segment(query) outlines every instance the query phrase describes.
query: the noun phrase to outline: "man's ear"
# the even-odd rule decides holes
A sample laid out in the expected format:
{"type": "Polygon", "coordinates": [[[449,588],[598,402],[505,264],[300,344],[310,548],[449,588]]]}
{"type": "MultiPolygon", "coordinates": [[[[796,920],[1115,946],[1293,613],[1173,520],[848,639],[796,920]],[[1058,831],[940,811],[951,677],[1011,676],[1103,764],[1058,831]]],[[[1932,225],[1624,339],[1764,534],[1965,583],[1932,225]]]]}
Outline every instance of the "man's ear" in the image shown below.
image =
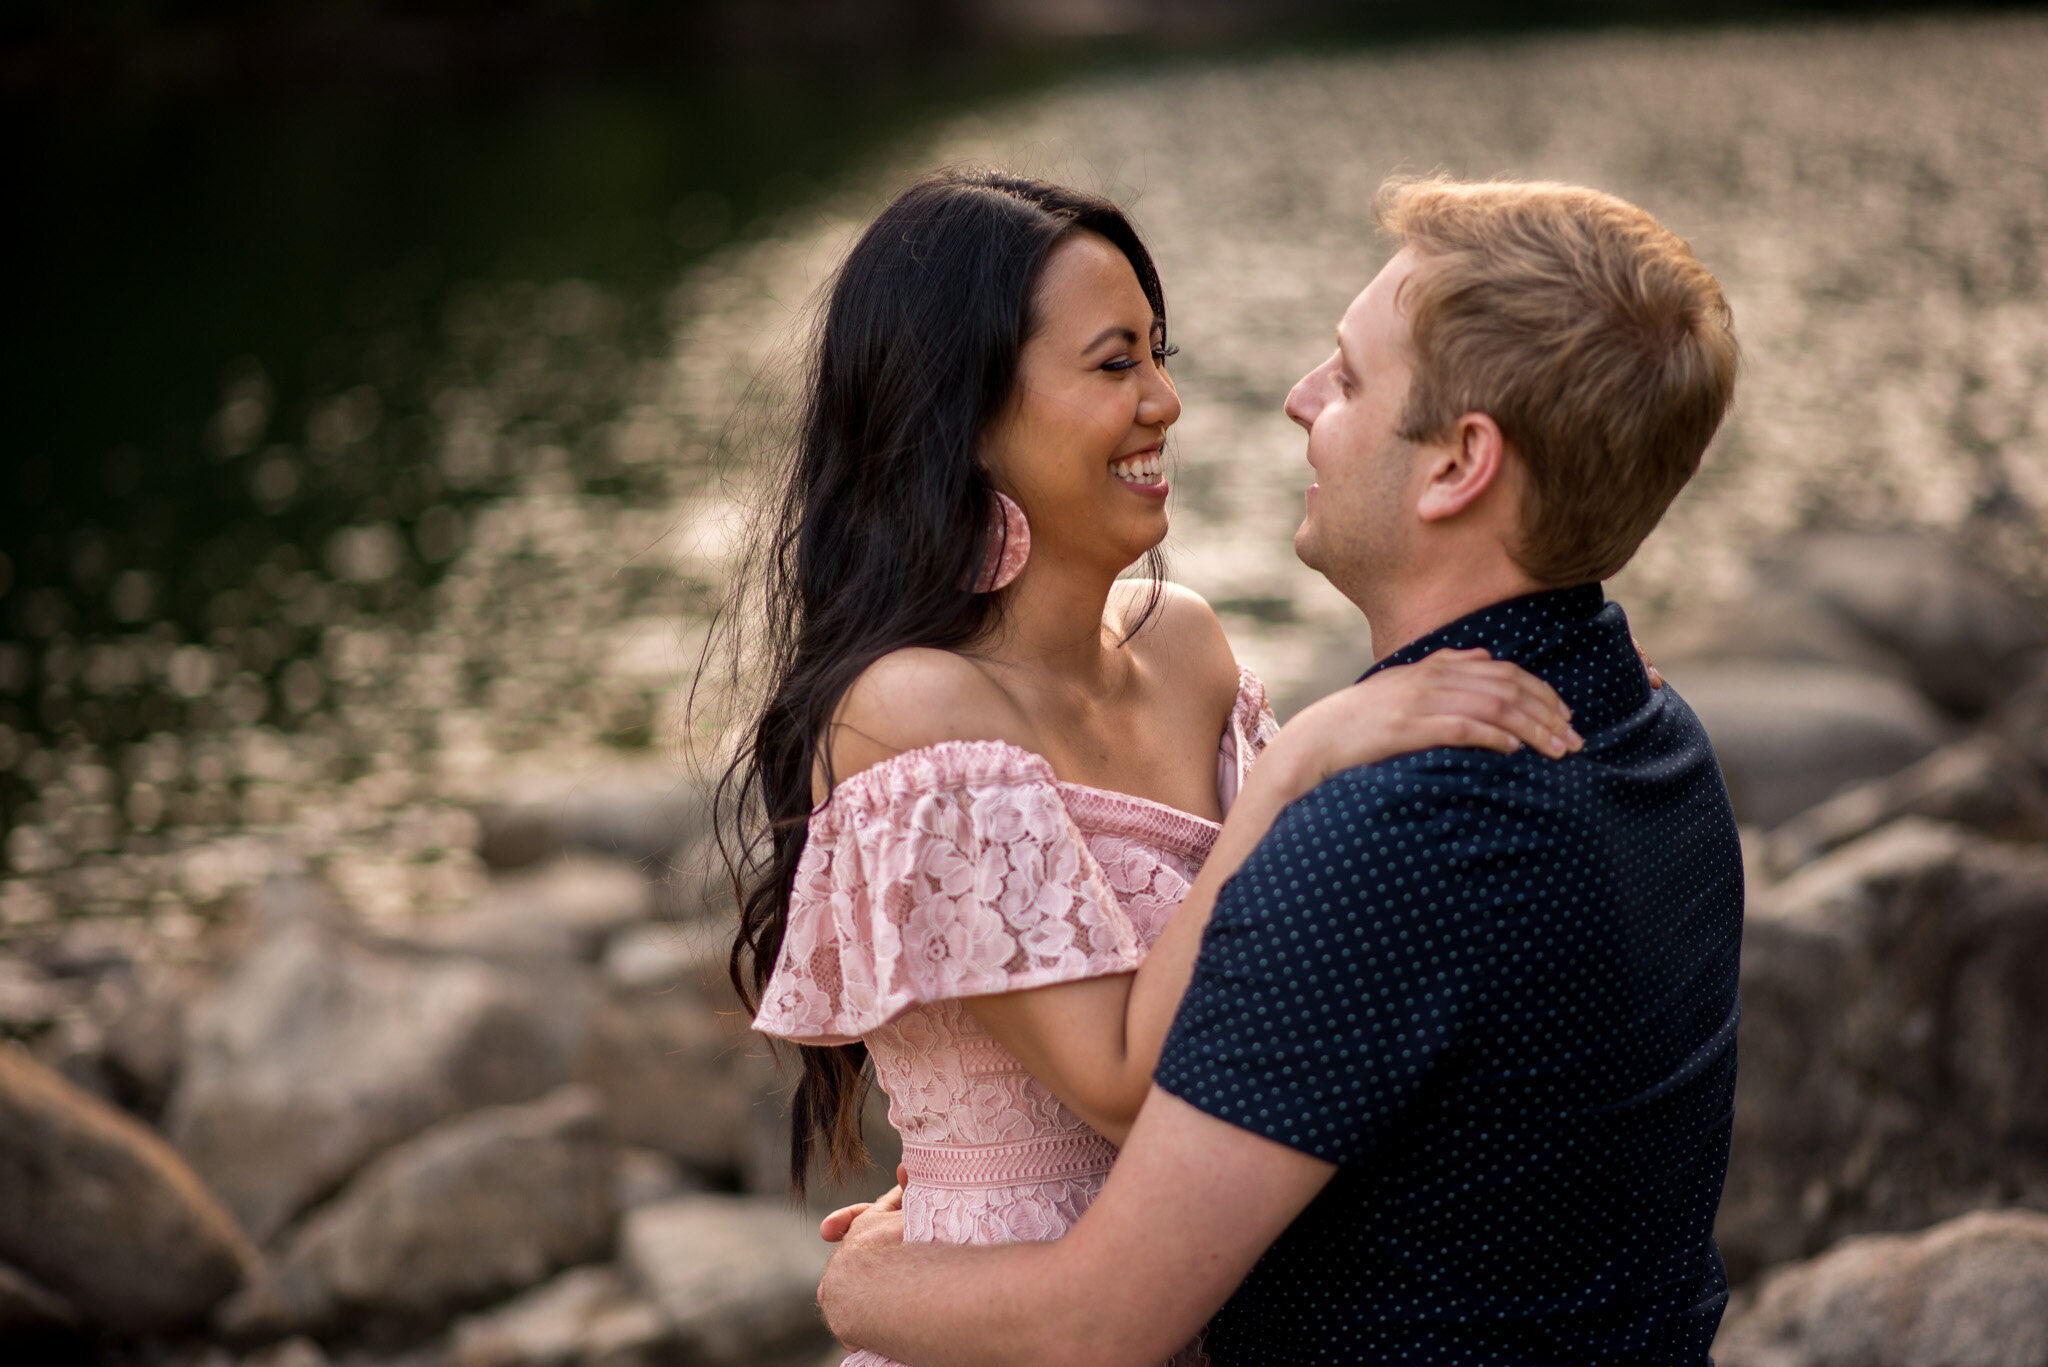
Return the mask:
{"type": "Polygon", "coordinates": [[[1482,498],[1501,479],[1507,446],[1498,424],[1486,413],[1474,412],[1458,417],[1447,440],[1429,445],[1430,465],[1427,481],[1415,510],[1423,522],[1437,522],[1456,517],[1482,498]]]}

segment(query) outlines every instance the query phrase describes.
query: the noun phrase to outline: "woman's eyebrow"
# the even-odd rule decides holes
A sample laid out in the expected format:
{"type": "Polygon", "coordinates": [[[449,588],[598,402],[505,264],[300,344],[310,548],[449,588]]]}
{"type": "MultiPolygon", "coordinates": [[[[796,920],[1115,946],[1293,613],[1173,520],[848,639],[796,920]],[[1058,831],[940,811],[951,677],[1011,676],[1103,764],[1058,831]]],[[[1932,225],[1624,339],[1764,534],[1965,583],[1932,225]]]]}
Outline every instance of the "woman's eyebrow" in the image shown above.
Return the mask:
{"type": "Polygon", "coordinates": [[[1139,336],[1129,328],[1113,325],[1099,332],[1082,350],[1091,351],[1103,342],[1113,337],[1121,337],[1128,344],[1135,344],[1139,336]]]}

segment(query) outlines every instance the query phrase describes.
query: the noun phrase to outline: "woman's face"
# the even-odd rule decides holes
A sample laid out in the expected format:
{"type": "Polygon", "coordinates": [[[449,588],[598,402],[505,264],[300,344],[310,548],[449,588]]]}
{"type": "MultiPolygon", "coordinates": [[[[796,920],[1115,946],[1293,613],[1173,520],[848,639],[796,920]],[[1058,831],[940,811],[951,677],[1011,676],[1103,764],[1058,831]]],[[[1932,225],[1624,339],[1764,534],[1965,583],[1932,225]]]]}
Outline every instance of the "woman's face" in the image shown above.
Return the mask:
{"type": "Polygon", "coordinates": [[[1163,449],[1165,431],[1180,415],[1180,402],[1165,367],[1164,332],[1127,258],[1102,235],[1079,230],[1058,243],[1043,266],[1033,304],[1038,327],[1023,349],[1015,392],[985,439],[984,455],[999,487],[1022,504],[1031,526],[1032,562],[1074,562],[1115,573],[1136,561],[1164,538],[1168,525],[1163,449]]]}

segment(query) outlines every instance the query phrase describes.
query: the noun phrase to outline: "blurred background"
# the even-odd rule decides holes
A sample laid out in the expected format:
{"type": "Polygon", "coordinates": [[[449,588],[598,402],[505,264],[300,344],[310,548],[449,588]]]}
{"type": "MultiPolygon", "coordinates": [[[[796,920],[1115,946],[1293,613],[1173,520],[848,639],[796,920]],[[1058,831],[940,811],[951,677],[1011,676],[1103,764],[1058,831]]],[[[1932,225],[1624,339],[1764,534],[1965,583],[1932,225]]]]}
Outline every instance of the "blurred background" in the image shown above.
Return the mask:
{"type": "MultiPolygon", "coordinates": [[[[1372,190],[1395,170],[1582,180],[1634,198],[1683,235],[1728,287],[1747,357],[1737,409],[1699,477],[1611,592],[1712,731],[1752,848],[1744,1101],[1721,1238],[1742,1292],[1724,1358],[1829,1361],[1815,1269],[1845,1237],[1899,1235],[1859,1288],[1978,1258],[2017,1288],[1988,1310],[1927,1301],[1926,1324],[2002,1325],[2047,1351],[2048,1121],[2048,851],[2048,388],[2048,14],[2043,7],[1716,0],[824,0],[15,4],[0,11],[0,140],[12,285],[0,393],[0,1073],[0,1350],[74,1362],[811,1363],[825,1350],[806,1308],[819,1249],[779,1202],[777,1085],[723,984],[722,899],[702,837],[705,766],[743,689],[689,689],[776,436],[806,308],[864,219],[921,168],[972,157],[1083,185],[1127,204],[1159,256],[1179,345],[1175,573],[1209,596],[1285,712],[1363,667],[1355,614],[1290,554],[1306,467],[1279,402],[1386,252],[1369,225],[1372,190]],[[131,1215],[113,1222],[82,1174],[111,1172],[131,1215]]],[[[894,1161],[877,1111],[877,1168],[820,1192],[866,1191],[894,1161]]]]}

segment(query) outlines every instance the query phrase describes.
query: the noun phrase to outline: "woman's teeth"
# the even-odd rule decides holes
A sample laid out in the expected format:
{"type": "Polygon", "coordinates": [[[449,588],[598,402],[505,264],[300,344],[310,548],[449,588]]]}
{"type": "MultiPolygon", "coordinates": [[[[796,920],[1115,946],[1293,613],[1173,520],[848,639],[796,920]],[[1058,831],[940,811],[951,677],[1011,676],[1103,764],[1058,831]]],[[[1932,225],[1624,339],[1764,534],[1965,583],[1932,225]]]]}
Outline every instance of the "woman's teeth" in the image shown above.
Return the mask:
{"type": "Polygon", "coordinates": [[[1111,473],[1123,481],[1138,484],[1155,484],[1163,472],[1163,456],[1158,453],[1146,453],[1114,462],[1110,466],[1111,473]]]}

